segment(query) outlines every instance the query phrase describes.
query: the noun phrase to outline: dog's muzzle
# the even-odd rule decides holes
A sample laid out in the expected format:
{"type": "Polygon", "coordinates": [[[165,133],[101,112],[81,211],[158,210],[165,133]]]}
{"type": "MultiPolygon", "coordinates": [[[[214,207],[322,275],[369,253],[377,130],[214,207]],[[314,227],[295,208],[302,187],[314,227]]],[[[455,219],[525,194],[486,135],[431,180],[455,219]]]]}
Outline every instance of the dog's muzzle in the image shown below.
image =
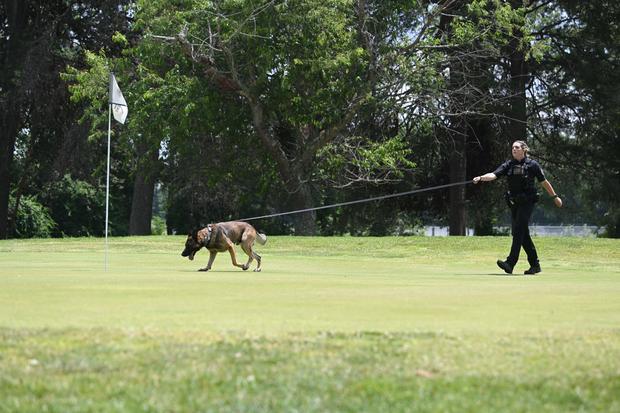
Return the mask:
{"type": "Polygon", "coordinates": [[[188,257],[190,261],[194,259],[195,252],[189,252],[186,250],[185,250],[181,253],[182,257],[188,257]]]}

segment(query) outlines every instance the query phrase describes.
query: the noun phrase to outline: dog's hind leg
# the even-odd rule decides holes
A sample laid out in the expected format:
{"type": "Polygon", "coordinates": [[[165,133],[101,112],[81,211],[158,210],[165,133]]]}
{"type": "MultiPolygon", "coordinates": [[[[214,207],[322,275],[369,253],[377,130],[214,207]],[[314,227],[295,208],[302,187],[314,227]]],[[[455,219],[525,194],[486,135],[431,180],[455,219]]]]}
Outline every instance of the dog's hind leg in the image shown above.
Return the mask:
{"type": "Polygon", "coordinates": [[[238,264],[236,257],[236,253],[234,247],[234,246],[231,242],[227,248],[231,256],[232,262],[233,265],[237,267],[242,268],[244,271],[248,269],[249,267],[247,264],[245,265],[238,264]]]}
{"type": "Polygon", "coordinates": [[[261,270],[261,259],[260,255],[259,255],[253,251],[252,252],[252,253],[254,257],[257,261],[257,266],[254,272],[260,272],[261,270]]]}
{"type": "Polygon", "coordinates": [[[243,251],[247,254],[249,258],[247,264],[246,262],[246,267],[250,268],[249,267],[254,258],[257,262],[257,268],[253,271],[257,272],[261,271],[260,267],[261,263],[261,257],[251,249],[253,248],[245,243],[242,246],[243,251]]]}

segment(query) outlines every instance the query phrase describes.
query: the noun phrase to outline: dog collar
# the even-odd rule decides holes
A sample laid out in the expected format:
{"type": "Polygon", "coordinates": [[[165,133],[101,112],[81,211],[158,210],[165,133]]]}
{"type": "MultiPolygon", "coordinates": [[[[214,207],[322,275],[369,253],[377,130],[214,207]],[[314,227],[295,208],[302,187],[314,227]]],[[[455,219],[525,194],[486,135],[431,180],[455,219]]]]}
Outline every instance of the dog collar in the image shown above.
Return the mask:
{"type": "Polygon", "coordinates": [[[209,247],[208,246],[211,241],[212,237],[212,227],[213,226],[209,225],[207,227],[207,237],[204,243],[205,247],[209,247]]]}

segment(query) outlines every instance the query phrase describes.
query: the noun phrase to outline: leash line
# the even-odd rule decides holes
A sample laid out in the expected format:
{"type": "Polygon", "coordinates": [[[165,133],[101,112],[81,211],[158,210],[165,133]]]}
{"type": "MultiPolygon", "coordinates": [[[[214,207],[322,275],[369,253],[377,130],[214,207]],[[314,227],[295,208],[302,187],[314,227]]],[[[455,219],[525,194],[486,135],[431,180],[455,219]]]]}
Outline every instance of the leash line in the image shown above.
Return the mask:
{"type": "Polygon", "coordinates": [[[332,204],[318,207],[290,211],[271,214],[247,218],[241,219],[238,221],[248,221],[274,217],[301,213],[349,205],[368,202],[385,199],[403,196],[445,188],[464,185],[472,183],[473,182],[470,180],[460,182],[441,185],[392,194],[369,198],[332,204]]]}

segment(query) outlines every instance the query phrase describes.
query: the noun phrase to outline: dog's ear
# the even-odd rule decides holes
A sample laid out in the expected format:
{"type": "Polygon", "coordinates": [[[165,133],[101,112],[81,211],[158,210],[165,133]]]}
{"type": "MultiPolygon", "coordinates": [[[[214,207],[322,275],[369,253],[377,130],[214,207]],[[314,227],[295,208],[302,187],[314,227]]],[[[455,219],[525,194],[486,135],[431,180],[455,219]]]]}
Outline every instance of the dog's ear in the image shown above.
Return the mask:
{"type": "Polygon", "coordinates": [[[190,232],[189,236],[191,236],[193,240],[197,241],[198,231],[199,231],[198,229],[194,229],[194,230],[191,231],[193,232],[190,232]]]}

